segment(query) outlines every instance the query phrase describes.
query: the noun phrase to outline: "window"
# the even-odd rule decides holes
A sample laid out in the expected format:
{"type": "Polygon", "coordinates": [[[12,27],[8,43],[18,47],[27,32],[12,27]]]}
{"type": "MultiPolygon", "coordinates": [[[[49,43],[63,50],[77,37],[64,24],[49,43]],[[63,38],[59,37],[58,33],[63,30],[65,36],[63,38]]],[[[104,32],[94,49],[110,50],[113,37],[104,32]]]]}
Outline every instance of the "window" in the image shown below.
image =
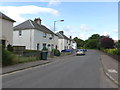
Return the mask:
{"type": "Polygon", "coordinates": [[[1,43],[4,49],[6,46],[6,41],[4,40],[2,40],[1,43]]]}
{"type": "Polygon", "coordinates": [[[46,43],[43,43],[43,47],[46,47],[46,43]]]}
{"type": "Polygon", "coordinates": [[[49,47],[52,45],[48,44],[48,48],[49,47]]]}
{"type": "Polygon", "coordinates": [[[39,50],[39,48],[40,44],[38,42],[37,44],[37,50],[39,50]]]}
{"type": "Polygon", "coordinates": [[[45,33],[43,33],[43,37],[46,38],[47,34],[45,33]]]}
{"type": "Polygon", "coordinates": [[[67,42],[68,44],[68,39],[67,42]]]}
{"type": "Polygon", "coordinates": [[[20,29],[19,34],[20,37],[22,35],[22,31],[20,29]]]}

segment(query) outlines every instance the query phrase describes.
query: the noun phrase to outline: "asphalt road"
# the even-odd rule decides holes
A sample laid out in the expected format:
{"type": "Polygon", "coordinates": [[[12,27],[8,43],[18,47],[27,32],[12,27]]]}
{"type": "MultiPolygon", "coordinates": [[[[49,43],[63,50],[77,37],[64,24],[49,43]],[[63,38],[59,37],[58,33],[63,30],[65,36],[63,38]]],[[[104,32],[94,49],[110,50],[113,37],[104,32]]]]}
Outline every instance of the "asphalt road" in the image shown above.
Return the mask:
{"type": "Polygon", "coordinates": [[[117,86],[105,76],[102,70],[100,60],[100,54],[98,51],[92,50],[88,50],[85,56],[79,56],[67,57],[63,59],[59,60],[57,60],[49,64],[40,66],[40,67],[29,69],[24,71],[18,72],[8,75],[3,76],[2,84],[3,88],[117,88],[117,86]]]}

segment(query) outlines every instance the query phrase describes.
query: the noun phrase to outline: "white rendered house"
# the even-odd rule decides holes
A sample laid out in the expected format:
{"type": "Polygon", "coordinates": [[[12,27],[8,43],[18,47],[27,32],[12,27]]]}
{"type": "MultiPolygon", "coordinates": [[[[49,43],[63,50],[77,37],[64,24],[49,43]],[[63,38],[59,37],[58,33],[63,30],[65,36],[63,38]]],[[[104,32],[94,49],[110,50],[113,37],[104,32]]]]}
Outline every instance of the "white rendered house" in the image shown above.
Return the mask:
{"type": "Polygon", "coordinates": [[[2,43],[2,45],[6,47],[9,43],[11,46],[13,43],[13,24],[15,21],[4,14],[0,12],[0,28],[1,26],[0,31],[0,39],[2,43]]]}
{"type": "Polygon", "coordinates": [[[58,35],[59,39],[58,40],[58,49],[61,51],[67,49],[73,49],[69,47],[71,46],[72,48],[72,45],[70,45],[72,44],[71,39],[66,36],[65,36],[63,31],[59,31],[59,32],[55,34],[58,35]],[[71,44],[70,43],[71,42],[71,44]]]}
{"type": "Polygon", "coordinates": [[[39,18],[35,19],[34,21],[30,20],[28,20],[14,27],[13,43],[14,46],[26,46],[26,49],[33,50],[42,50],[44,46],[45,47],[49,49],[50,52],[53,48],[57,47],[58,43],[58,42],[55,41],[58,40],[58,36],[57,38],[56,36],[53,32],[43,25],[41,25],[41,19],[39,18]]]}

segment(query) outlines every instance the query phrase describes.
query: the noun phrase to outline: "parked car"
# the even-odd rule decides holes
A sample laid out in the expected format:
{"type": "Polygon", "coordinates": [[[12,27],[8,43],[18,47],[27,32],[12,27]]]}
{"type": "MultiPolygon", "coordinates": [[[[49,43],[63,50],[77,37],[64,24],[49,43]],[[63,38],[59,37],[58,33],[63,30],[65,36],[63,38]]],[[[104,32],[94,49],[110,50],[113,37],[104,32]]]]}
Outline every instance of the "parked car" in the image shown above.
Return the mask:
{"type": "Polygon", "coordinates": [[[85,51],[82,49],[78,49],[76,52],[76,56],[81,55],[85,55],[85,51]]]}
{"type": "Polygon", "coordinates": [[[88,49],[84,49],[82,50],[86,52],[87,50],[88,49]]]}
{"type": "Polygon", "coordinates": [[[73,49],[64,49],[66,50],[62,50],[61,52],[73,52],[73,49]]]}

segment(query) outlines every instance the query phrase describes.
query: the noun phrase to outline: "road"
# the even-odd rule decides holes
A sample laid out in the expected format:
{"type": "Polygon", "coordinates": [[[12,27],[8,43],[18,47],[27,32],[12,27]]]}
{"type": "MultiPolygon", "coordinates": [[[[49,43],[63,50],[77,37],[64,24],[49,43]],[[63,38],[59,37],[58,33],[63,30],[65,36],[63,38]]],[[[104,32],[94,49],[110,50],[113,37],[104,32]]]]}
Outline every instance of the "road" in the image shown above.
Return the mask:
{"type": "Polygon", "coordinates": [[[60,60],[56,60],[53,62],[46,65],[42,65],[42,66],[26,70],[3,76],[2,79],[3,77],[2,83],[3,81],[3,88],[117,88],[117,86],[110,80],[105,76],[102,70],[100,59],[100,52],[93,50],[88,50],[85,56],[77,56],[67,57],[60,60]]]}

